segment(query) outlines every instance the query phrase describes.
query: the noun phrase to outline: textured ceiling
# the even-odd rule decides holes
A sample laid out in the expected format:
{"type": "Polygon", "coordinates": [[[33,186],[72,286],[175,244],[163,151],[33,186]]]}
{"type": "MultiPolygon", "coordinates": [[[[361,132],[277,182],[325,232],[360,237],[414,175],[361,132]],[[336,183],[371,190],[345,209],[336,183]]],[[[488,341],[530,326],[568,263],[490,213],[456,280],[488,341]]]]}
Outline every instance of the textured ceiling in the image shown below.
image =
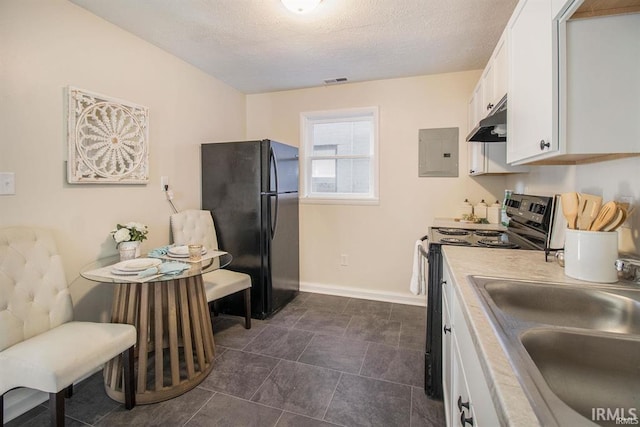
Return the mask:
{"type": "Polygon", "coordinates": [[[351,82],[461,71],[484,68],[491,53],[517,2],[511,0],[323,0],[314,12],[302,15],[287,11],[279,0],[69,0],[76,4],[180,58],[245,93],[258,93],[324,85],[323,80],[345,77],[351,82]]]}

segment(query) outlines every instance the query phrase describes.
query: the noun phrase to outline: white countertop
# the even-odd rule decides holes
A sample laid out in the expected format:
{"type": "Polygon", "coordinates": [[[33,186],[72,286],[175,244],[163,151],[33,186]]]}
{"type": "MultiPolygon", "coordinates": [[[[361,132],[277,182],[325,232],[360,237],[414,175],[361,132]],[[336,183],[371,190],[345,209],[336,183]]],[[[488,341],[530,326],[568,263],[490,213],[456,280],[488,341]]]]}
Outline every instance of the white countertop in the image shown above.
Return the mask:
{"type": "Polygon", "coordinates": [[[472,248],[442,245],[444,260],[450,267],[458,296],[465,316],[482,366],[489,385],[498,414],[505,424],[512,426],[540,426],[539,422],[510,363],[508,358],[492,328],[490,321],[484,313],[482,304],[468,279],[470,275],[514,279],[531,280],[560,283],[589,285],[589,283],[564,276],[564,270],[555,262],[545,262],[543,251],[493,249],[489,248],[472,248]]]}

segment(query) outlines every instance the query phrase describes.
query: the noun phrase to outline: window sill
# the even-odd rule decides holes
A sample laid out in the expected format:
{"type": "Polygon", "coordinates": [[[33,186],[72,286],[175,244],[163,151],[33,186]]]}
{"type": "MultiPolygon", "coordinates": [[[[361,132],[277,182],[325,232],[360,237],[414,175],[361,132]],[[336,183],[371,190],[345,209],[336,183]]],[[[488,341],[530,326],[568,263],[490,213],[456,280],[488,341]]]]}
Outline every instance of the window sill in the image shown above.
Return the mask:
{"type": "Polygon", "coordinates": [[[378,198],[332,198],[308,197],[300,197],[298,201],[302,204],[311,204],[334,205],[380,205],[378,198]]]}

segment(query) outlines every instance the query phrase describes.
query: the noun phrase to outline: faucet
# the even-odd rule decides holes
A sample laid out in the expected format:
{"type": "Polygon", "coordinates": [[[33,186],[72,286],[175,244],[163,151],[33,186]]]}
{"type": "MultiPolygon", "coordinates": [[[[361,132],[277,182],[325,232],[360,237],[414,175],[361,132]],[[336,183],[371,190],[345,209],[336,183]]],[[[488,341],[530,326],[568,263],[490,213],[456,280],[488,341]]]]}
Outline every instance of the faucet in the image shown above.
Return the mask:
{"type": "Polygon", "coordinates": [[[634,259],[624,258],[620,258],[615,261],[615,265],[616,269],[619,273],[619,278],[632,281],[640,285],[640,260],[634,259]]]}

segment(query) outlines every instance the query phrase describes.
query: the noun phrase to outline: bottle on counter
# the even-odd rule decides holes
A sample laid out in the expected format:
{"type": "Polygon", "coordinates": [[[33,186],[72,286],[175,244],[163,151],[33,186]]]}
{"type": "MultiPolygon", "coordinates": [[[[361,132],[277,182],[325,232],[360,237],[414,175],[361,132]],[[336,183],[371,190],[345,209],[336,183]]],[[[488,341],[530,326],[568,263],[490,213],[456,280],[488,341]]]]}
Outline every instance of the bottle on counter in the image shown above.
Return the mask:
{"type": "Polygon", "coordinates": [[[487,219],[490,224],[500,224],[501,222],[502,204],[497,200],[495,200],[497,201],[487,208],[487,219]]]}
{"type": "Polygon", "coordinates": [[[457,215],[457,218],[461,218],[461,219],[469,216],[473,214],[473,206],[469,203],[468,199],[465,199],[463,203],[460,204],[457,215]]]}
{"type": "Polygon", "coordinates": [[[487,207],[488,207],[483,198],[478,204],[474,206],[473,211],[476,217],[480,219],[484,219],[487,218],[487,207]]]}

